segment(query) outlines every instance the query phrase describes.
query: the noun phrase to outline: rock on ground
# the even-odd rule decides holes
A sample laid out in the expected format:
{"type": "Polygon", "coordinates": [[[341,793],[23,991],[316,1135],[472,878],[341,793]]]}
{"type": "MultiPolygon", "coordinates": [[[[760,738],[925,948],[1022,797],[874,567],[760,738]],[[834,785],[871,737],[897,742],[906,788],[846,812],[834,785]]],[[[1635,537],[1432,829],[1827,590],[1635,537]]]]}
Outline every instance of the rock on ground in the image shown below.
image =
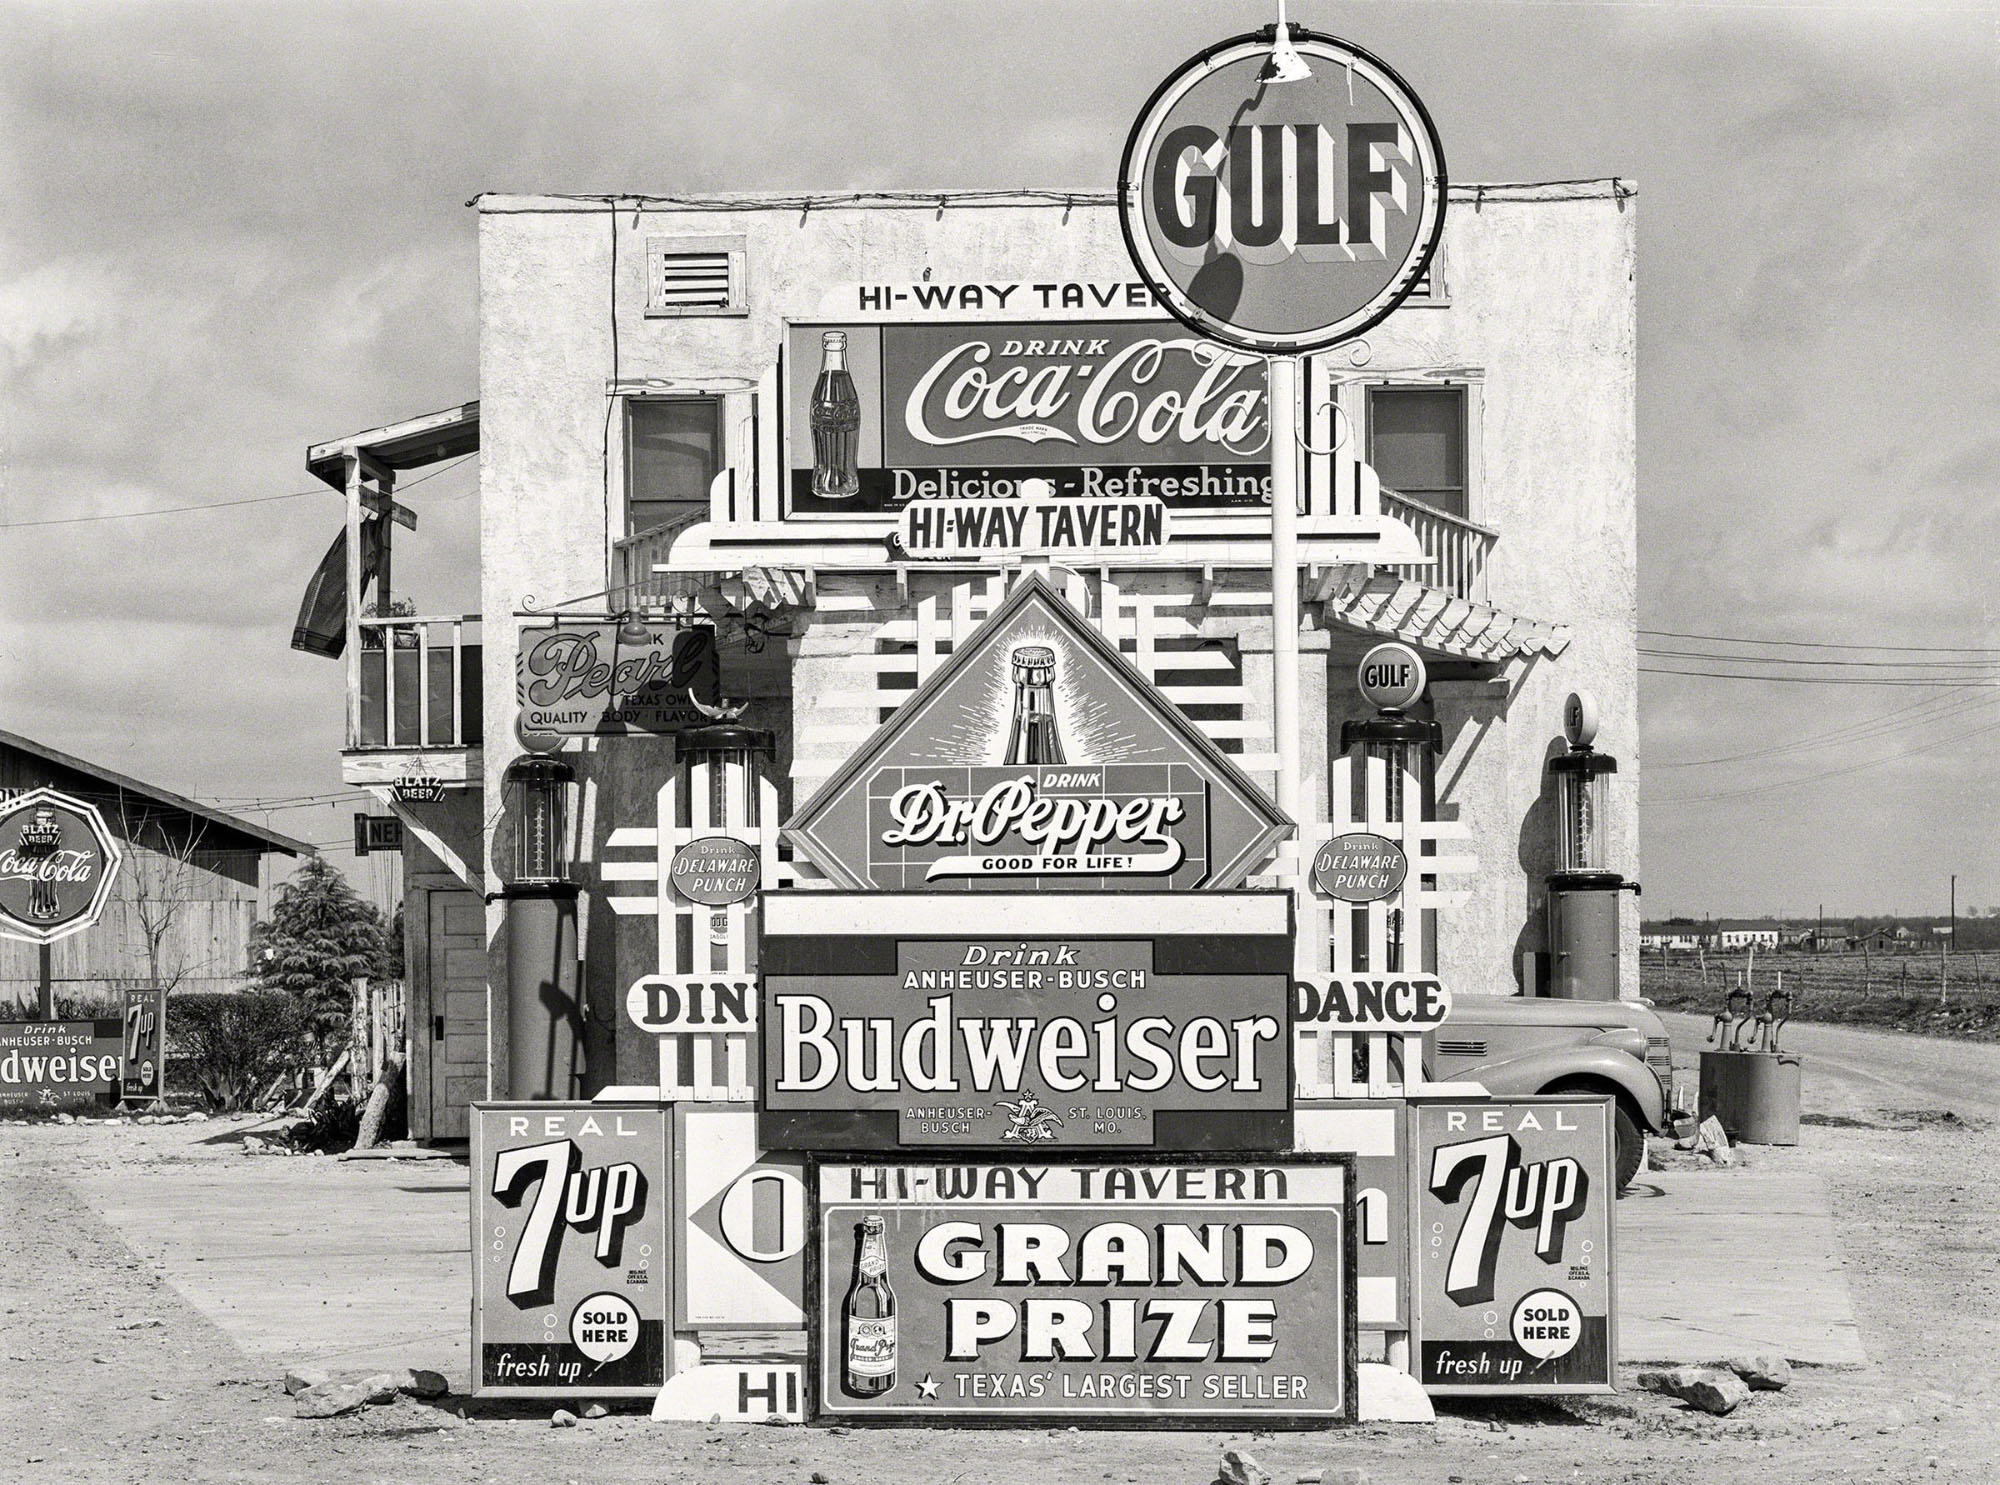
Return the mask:
{"type": "Polygon", "coordinates": [[[577,1415],[566,1409],[558,1408],[552,1412],[549,1425],[553,1428],[571,1428],[576,1426],[578,1422],[577,1415]]]}
{"type": "Polygon", "coordinates": [[[307,1387],[295,1395],[295,1410],[298,1417],[320,1418],[339,1416],[373,1404],[392,1401],[398,1393],[396,1377],[389,1373],[375,1373],[356,1380],[328,1381],[307,1387]]]}
{"type": "Polygon", "coordinates": [[[1641,1373],[1639,1385],[1677,1398],[1694,1408],[1716,1415],[1726,1415],[1749,1399],[1750,1387],[1733,1372],[1711,1367],[1684,1366],[1665,1371],[1641,1373]]]}
{"type": "Polygon", "coordinates": [[[582,1415],[583,1419],[592,1420],[601,1419],[608,1416],[608,1408],[600,1402],[593,1402],[584,1408],[582,1415]]]}
{"type": "Polygon", "coordinates": [[[315,1367],[296,1367],[287,1371],[284,1378],[284,1387],[288,1394],[296,1395],[310,1388],[331,1381],[331,1375],[323,1369],[315,1367]]]}
{"type": "Polygon", "coordinates": [[[1791,1366],[1782,1356],[1771,1354],[1732,1357],[1722,1362],[1721,1366],[1734,1373],[1749,1385],[1753,1391],[1775,1391],[1784,1389],[1792,1379],[1791,1366]]]}
{"type": "Polygon", "coordinates": [[[1223,1454],[1217,1477],[1218,1485],[1269,1485],[1271,1476],[1252,1455],[1245,1451],[1234,1449],[1226,1449],[1223,1454]]]}
{"type": "Polygon", "coordinates": [[[396,1374],[398,1390],[409,1397],[430,1400],[445,1396],[449,1391],[449,1383],[442,1373],[426,1369],[406,1369],[396,1374]]]}

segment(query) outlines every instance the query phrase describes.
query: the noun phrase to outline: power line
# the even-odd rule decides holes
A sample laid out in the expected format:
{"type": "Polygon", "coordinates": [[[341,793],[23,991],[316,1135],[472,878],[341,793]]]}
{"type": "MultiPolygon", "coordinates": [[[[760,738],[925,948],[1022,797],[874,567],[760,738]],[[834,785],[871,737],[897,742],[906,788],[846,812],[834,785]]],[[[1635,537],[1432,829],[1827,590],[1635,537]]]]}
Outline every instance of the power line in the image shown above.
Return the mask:
{"type": "MultiPolygon", "coordinates": [[[[281,494],[161,508],[99,513],[91,515],[16,522],[0,522],[0,529],[21,529],[79,524],[232,508],[291,500],[314,495],[338,493],[327,486],[281,494]]],[[[476,452],[461,457],[396,488],[406,490],[458,467],[476,456],[476,452]]]]}
{"type": "Polygon", "coordinates": [[[1765,758],[1841,744],[1850,744],[1920,725],[1930,726],[2000,700],[2000,695],[1965,695],[1966,688],[1955,688],[1950,693],[1904,704],[1868,719],[1790,742],[1732,755],[1673,763],[1647,763],[1647,772],[1653,772],[1722,765],[1765,758]]]}
{"type": "Polygon", "coordinates": [[[1638,651],[1639,655],[1655,658],[1713,661],[1738,664],[1751,663],[1800,667],[1884,668],[1908,670],[1993,669],[2000,661],[1992,660],[1886,660],[1799,658],[1735,654],[1724,652],[1648,648],[1642,645],[1638,651]]]}
{"type": "Polygon", "coordinates": [[[2000,647],[1960,646],[1908,646],[1877,644],[1846,644],[1831,642],[1808,642],[1642,629],[1637,632],[1643,636],[1712,642],[1790,648],[1918,653],[1955,653],[2000,654],[2000,647]]]}
{"type": "Polygon", "coordinates": [[[1754,796],[1846,776],[1888,763],[1934,751],[1940,748],[2000,730],[1999,721],[1954,736],[1936,739],[1907,750],[1842,768],[1804,777],[1701,796],[1668,796],[1649,801],[1641,799],[1642,805],[1651,804],[1712,802],[1754,796]]]}
{"type": "Polygon", "coordinates": [[[1990,675],[1974,677],[1885,677],[1762,675],[1696,670],[1676,670],[1640,665],[1639,674],[1742,681],[1815,685],[1842,685],[1945,688],[1955,686],[1988,686],[2000,684],[2000,670],[1990,675]]]}

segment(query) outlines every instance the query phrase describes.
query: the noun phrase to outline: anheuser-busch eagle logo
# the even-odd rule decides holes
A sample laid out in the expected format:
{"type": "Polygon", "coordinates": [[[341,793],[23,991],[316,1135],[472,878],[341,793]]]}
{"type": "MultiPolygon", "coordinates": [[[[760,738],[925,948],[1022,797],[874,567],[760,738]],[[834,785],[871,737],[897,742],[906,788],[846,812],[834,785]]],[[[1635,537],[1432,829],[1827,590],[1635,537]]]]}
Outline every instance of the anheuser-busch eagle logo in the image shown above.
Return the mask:
{"type": "Polygon", "coordinates": [[[785,828],[795,845],[840,886],[884,890],[1021,890],[1046,886],[1124,890],[1219,889],[1239,885],[1292,827],[1251,782],[1039,577],[1024,577],[992,617],[785,828]]]}

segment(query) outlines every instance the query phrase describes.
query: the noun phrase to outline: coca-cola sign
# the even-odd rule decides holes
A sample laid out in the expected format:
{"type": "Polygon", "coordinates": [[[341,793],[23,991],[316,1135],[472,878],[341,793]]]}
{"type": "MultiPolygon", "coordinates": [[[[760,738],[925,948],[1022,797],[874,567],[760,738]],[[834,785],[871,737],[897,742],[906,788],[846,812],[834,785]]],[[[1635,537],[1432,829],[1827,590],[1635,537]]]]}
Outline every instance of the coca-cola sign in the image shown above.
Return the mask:
{"type": "Polygon", "coordinates": [[[841,886],[885,890],[1032,890],[1040,887],[1159,891],[1227,888],[1242,884],[1293,826],[1259,790],[1040,577],[1024,577],[992,616],[785,828],[794,845],[841,886]]]}
{"type": "Polygon", "coordinates": [[[1170,320],[793,325],[789,337],[791,510],[802,513],[845,514],[900,509],[912,500],[1153,499],[1177,509],[1262,506],[1269,498],[1269,443],[1264,362],[1218,346],[1170,320]]]}
{"type": "Polygon", "coordinates": [[[81,931],[96,921],[109,897],[122,853],[96,807],[49,788],[36,788],[0,805],[0,936],[44,944],[81,931]]]}

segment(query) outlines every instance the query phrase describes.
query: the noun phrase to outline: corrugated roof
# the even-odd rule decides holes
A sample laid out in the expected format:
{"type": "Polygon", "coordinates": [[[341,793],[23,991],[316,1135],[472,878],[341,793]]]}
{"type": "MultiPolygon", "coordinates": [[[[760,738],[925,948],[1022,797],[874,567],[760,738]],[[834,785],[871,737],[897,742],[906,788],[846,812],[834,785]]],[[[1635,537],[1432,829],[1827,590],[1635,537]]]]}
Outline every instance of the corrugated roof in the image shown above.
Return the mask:
{"type": "MultiPolygon", "coordinates": [[[[1494,664],[1520,657],[1557,656],[1570,644],[1568,626],[1526,618],[1377,569],[1363,580],[1339,581],[1336,568],[1315,601],[1323,602],[1327,620],[1367,633],[1397,640],[1453,658],[1494,664]]],[[[1345,569],[1349,575],[1366,569],[1345,569]]]]}
{"type": "Polygon", "coordinates": [[[140,781],[20,735],[0,730],[0,747],[10,747],[86,775],[119,789],[214,823],[265,843],[270,849],[294,856],[317,854],[311,845],[230,813],[140,781]]]}

